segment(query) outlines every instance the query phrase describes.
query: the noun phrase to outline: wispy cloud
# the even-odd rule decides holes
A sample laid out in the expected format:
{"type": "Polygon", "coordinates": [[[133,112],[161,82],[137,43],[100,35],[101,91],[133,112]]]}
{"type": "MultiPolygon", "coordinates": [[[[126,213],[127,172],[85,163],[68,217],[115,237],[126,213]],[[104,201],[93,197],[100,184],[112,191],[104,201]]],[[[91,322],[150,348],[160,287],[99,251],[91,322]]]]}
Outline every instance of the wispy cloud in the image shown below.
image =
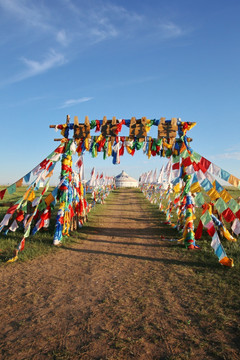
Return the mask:
{"type": "Polygon", "coordinates": [[[22,58],[22,60],[27,67],[28,68],[24,76],[33,76],[37,75],[57,66],[63,65],[66,61],[64,55],[58,53],[53,50],[51,50],[42,62],[28,59],[26,58],[22,58]]]}
{"type": "Polygon", "coordinates": [[[24,64],[26,69],[20,73],[7,80],[0,85],[12,84],[23,80],[40,74],[45,72],[51,69],[62,65],[66,63],[67,61],[63,55],[54,51],[55,50],[51,50],[45,57],[42,61],[38,61],[29,59],[23,57],[21,60],[24,64]]]}
{"type": "Polygon", "coordinates": [[[186,31],[187,30],[177,24],[174,23],[170,21],[167,21],[167,22],[160,24],[159,28],[163,38],[167,39],[180,37],[181,36],[185,35],[186,31]]]}
{"type": "Polygon", "coordinates": [[[0,108],[14,108],[24,106],[24,105],[36,102],[38,102],[45,99],[47,97],[45,96],[34,96],[36,97],[25,98],[21,100],[18,101],[14,100],[14,101],[10,103],[0,104],[0,108]]]}
{"type": "Polygon", "coordinates": [[[170,39],[185,35],[187,31],[184,27],[171,20],[171,15],[162,17],[160,6],[154,13],[146,14],[139,9],[132,10],[126,7],[114,4],[109,1],[104,1],[94,0],[90,2],[75,2],[71,0],[59,0],[58,7],[53,10],[51,2],[44,1],[38,2],[33,2],[30,0],[0,0],[0,7],[12,18],[16,19],[22,23],[24,29],[26,26],[38,29],[38,37],[41,31],[48,34],[56,43],[65,46],[80,39],[89,45],[108,39],[119,37],[127,38],[130,34],[156,35],[160,35],[160,38],[170,39]],[[161,16],[161,20],[159,22],[159,16],[161,16]]]}
{"type": "Polygon", "coordinates": [[[61,29],[61,30],[57,32],[56,37],[56,38],[60,45],[61,44],[63,46],[67,46],[69,44],[70,40],[68,35],[67,35],[65,30],[63,29],[61,29]]]}
{"type": "Polygon", "coordinates": [[[149,39],[156,41],[166,40],[180,37],[185,35],[187,30],[173,21],[168,17],[164,20],[158,21],[158,15],[151,13],[151,15],[141,12],[140,8],[132,9],[114,4],[109,1],[93,0],[90,2],[80,2],[69,0],[59,0],[57,7],[53,7],[54,5],[46,0],[39,2],[33,2],[30,0],[0,0],[0,9],[2,13],[0,17],[9,27],[8,40],[20,55],[15,55],[15,59],[20,58],[25,68],[19,68],[19,73],[3,83],[5,84],[14,83],[43,73],[66,63],[66,59],[62,52],[67,53],[69,61],[73,58],[79,56],[79,51],[85,50],[89,47],[108,40],[114,39],[126,42],[129,41],[132,45],[139,42],[148,44],[149,39]],[[32,52],[36,53],[36,59],[30,59],[25,53],[29,54],[29,45],[32,52]],[[39,60],[41,54],[47,53],[45,59],[39,60]],[[16,27],[16,21],[19,32],[13,31],[16,27]],[[55,49],[49,51],[49,47],[55,49]],[[154,18],[150,18],[152,14],[154,18]]]}
{"type": "Polygon", "coordinates": [[[0,6],[7,12],[26,25],[29,25],[34,27],[38,27],[44,29],[49,29],[50,27],[49,16],[50,12],[46,6],[39,2],[35,3],[30,1],[22,0],[0,0],[0,6]]]}
{"type": "Polygon", "coordinates": [[[59,107],[60,109],[68,107],[74,106],[81,103],[89,101],[93,99],[92,97],[81,97],[83,98],[75,99],[71,99],[67,100],[59,107]]]}
{"type": "Polygon", "coordinates": [[[211,155],[210,157],[215,160],[216,159],[235,160],[240,160],[240,152],[236,152],[236,151],[234,152],[228,152],[215,155],[211,155]]]}

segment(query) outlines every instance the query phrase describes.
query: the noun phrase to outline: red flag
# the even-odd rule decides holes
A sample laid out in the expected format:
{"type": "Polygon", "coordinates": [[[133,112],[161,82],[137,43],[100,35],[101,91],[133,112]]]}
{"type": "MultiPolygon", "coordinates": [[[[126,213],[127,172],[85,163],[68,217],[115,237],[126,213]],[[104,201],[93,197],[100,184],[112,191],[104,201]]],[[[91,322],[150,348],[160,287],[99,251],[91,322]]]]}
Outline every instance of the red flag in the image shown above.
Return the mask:
{"type": "Polygon", "coordinates": [[[7,210],[7,214],[13,214],[19,205],[20,204],[16,204],[14,205],[7,210]]]}
{"type": "Polygon", "coordinates": [[[188,157],[182,160],[182,165],[185,167],[187,167],[191,165],[192,163],[191,159],[189,158],[191,157],[188,157]]]}
{"type": "Polygon", "coordinates": [[[180,163],[178,162],[173,164],[172,165],[172,170],[178,170],[180,167],[180,163]]]}
{"type": "Polygon", "coordinates": [[[203,157],[202,157],[199,163],[199,166],[203,173],[205,173],[208,169],[211,163],[210,161],[209,161],[203,157]]]}
{"type": "Polygon", "coordinates": [[[79,169],[82,165],[83,163],[81,155],[75,164],[79,169]]]}
{"type": "Polygon", "coordinates": [[[195,171],[199,171],[200,168],[199,163],[193,162],[192,165],[193,163],[193,167],[195,171]]]}
{"type": "Polygon", "coordinates": [[[122,145],[120,149],[119,150],[119,156],[123,156],[124,154],[124,142],[122,142],[122,145]]]}
{"type": "Polygon", "coordinates": [[[49,161],[48,159],[44,159],[40,164],[40,166],[42,169],[46,168],[47,165],[49,161]]]}
{"type": "Polygon", "coordinates": [[[99,132],[100,130],[100,121],[98,120],[96,120],[96,127],[95,132],[99,132]]]}
{"type": "Polygon", "coordinates": [[[7,189],[3,189],[5,190],[1,190],[0,193],[0,199],[4,199],[3,198],[7,189]]]}
{"type": "Polygon", "coordinates": [[[235,214],[235,215],[239,220],[240,218],[240,208],[235,214]]]}
{"type": "Polygon", "coordinates": [[[23,238],[20,243],[19,246],[18,250],[21,251],[23,251],[25,246],[25,238],[23,238]]]}
{"type": "Polygon", "coordinates": [[[207,229],[208,234],[212,237],[214,234],[216,230],[215,229],[214,225],[212,221],[211,221],[206,225],[205,226],[207,229]]]}
{"type": "Polygon", "coordinates": [[[201,220],[200,220],[197,228],[195,232],[195,239],[197,240],[201,238],[203,229],[203,225],[201,220]]]}
{"type": "Polygon", "coordinates": [[[74,215],[74,211],[71,205],[72,204],[69,204],[70,216],[71,219],[74,215]]]}
{"type": "Polygon", "coordinates": [[[21,212],[20,210],[16,218],[17,221],[20,222],[24,219],[24,213],[21,209],[21,212]]]}
{"type": "Polygon", "coordinates": [[[57,149],[56,148],[54,152],[57,153],[64,153],[64,151],[65,145],[60,145],[57,149]]]}
{"type": "Polygon", "coordinates": [[[222,215],[227,222],[231,222],[234,221],[235,217],[235,216],[231,209],[229,208],[228,208],[222,212],[222,215]]]}

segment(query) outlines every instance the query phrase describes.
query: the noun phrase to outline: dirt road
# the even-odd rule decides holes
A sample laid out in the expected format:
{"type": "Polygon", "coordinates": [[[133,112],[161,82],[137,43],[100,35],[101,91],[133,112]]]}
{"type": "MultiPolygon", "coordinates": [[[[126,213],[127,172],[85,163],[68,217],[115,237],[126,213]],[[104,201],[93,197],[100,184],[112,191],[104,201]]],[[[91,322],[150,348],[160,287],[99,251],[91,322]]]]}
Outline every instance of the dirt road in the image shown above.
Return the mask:
{"type": "MultiPolygon", "coordinates": [[[[1,267],[0,330],[0,359],[84,359],[220,359],[209,347],[206,337],[208,332],[209,342],[217,336],[216,332],[199,325],[193,309],[197,304],[196,296],[205,297],[209,305],[211,301],[211,295],[202,292],[198,282],[191,282],[191,276],[193,263],[184,261],[172,251],[168,241],[161,241],[160,235],[159,218],[151,212],[144,198],[134,190],[118,190],[104,206],[102,212],[96,212],[88,226],[83,228],[84,240],[78,240],[53,255],[36,259],[27,263],[20,263],[1,267]]],[[[222,331],[219,335],[223,344],[235,341],[222,331]]],[[[236,350],[229,359],[237,359],[236,350]]]]}

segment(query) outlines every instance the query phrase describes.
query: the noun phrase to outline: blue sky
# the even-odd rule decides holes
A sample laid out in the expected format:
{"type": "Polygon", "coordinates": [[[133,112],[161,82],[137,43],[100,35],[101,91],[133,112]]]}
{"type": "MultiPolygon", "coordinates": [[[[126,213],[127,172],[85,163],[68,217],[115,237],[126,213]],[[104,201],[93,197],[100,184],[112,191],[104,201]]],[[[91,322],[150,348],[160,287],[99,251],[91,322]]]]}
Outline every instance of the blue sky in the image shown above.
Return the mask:
{"type": "MultiPolygon", "coordinates": [[[[86,114],[91,119],[102,119],[105,114],[108,118],[127,118],[145,116],[150,119],[164,117],[168,119],[175,117],[198,123],[188,134],[193,138],[192,149],[233,175],[240,177],[240,121],[240,69],[240,48],[239,44],[240,30],[240,2],[236,0],[206,0],[146,1],[50,0],[0,0],[1,53],[0,62],[0,107],[2,116],[1,123],[1,163],[0,184],[11,184],[26,174],[47,156],[58,144],[52,140],[59,135],[48,125],[64,123],[68,113],[72,120],[76,114],[83,121],[86,114]]],[[[110,158],[104,161],[101,154],[95,159],[85,154],[85,169],[87,177],[92,167],[114,176],[124,170],[136,179],[143,172],[156,168],[160,169],[165,160],[159,157],[148,160],[140,151],[133,157],[126,153],[121,159],[121,165],[113,165],[110,158]]]]}

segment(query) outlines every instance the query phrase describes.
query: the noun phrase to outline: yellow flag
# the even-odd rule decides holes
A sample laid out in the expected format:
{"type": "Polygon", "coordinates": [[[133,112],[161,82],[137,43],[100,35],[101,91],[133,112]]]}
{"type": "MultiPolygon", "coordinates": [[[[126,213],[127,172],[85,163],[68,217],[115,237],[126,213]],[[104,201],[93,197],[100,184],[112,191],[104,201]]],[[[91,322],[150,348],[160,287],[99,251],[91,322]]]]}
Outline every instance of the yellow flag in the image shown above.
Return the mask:
{"type": "Polygon", "coordinates": [[[29,195],[28,197],[28,201],[32,201],[31,202],[35,199],[35,193],[33,189],[32,191],[29,195]]]}
{"type": "Polygon", "coordinates": [[[147,154],[149,160],[151,156],[151,147],[152,143],[151,142],[152,138],[150,136],[149,138],[148,142],[149,140],[148,147],[148,153],[147,154]]]}
{"type": "Polygon", "coordinates": [[[180,191],[180,183],[177,183],[173,188],[173,189],[175,193],[179,193],[180,191]]]}
{"type": "Polygon", "coordinates": [[[207,193],[209,195],[210,199],[214,201],[215,200],[219,198],[220,196],[220,195],[214,187],[210,189],[207,193]]]}
{"type": "Polygon", "coordinates": [[[223,189],[220,193],[221,197],[226,203],[232,199],[231,195],[225,190],[227,189],[223,189]]]}
{"type": "Polygon", "coordinates": [[[236,238],[233,237],[225,227],[223,227],[223,234],[224,236],[228,241],[235,242],[237,241],[236,238]]]}
{"type": "Polygon", "coordinates": [[[54,200],[55,199],[51,193],[45,198],[45,202],[48,207],[54,200]]]}
{"type": "Polygon", "coordinates": [[[107,155],[110,156],[111,156],[112,152],[112,150],[111,139],[109,138],[108,144],[108,148],[107,155]]]}
{"type": "Polygon", "coordinates": [[[238,187],[240,184],[240,180],[239,179],[232,175],[231,174],[228,180],[229,183],[236,187],[238,187]]]}
{"type": "Polygon", "coordinates": [[[193,193],[197,192],[201,192],[201,188],[199,182],[196,182],[192,184],[190,188],[190,191],[193,193]]]}
{"type": "Polygon", "coordinates": [[[7,263],[11,263],[16,261],[18,258],[18,256],[16,256],[12,258],[7,261],[7,263]]]}
{"type": "Polygon", "coordinates": [[[89,151],[89,139],[87,138],[86,137],[84,141],[86,150],[89,151]]]}

